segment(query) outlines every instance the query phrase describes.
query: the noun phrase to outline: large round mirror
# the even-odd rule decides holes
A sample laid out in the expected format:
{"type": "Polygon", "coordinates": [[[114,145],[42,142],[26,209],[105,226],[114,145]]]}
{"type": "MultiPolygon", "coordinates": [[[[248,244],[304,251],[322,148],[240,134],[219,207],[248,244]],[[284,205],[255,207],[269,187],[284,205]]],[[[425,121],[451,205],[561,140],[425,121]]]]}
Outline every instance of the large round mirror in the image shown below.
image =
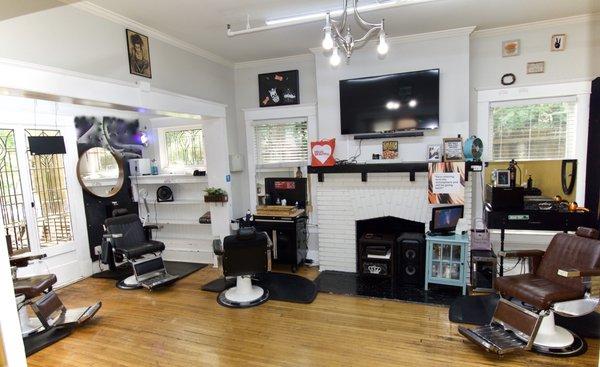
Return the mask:
{"type": "Polygon", "coordinates": [[[77,173],[78,179],[83,189],[89,193],[98,197],[108,198],[117,194],[122,187],[124,182],[124,176],[123,163],[122,159],[103,147],[95,147],[87,150],[80,157],[77,166],[77,173]]]}

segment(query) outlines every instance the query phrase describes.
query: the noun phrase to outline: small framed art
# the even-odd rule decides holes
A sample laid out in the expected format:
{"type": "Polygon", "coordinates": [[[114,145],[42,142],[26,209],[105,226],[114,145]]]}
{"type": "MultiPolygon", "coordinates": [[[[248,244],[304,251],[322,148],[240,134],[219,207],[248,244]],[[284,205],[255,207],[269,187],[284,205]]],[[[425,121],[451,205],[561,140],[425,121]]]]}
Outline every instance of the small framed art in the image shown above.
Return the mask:
{"type": "Polygon", "coordinates": [[[464,159],[463,144],[462,139],[457,137],[458,138],[443,138],[443,144],[444,148],[443,155],[444,161],[463,161],[464,159]]]}
{"type": "Polygon", "coordinates": [[[528,62],[527,65],[527,74],[535,74],[544,73],[545,69],[545,62],[543,61],[538,61],[536,62],[528,62]]]}
{"type": "Polygon", "coordinates": [[[128,53],[130,73],[148,78],[152,78],[151,66],[150,61],[149,44],[148,37],[132,30],[126,29],[126,33],[128,53]]]}
{"type": "Polygon", "coordinates": [[[564,51],[566,46],[566,41],[567,35],[565,34],[553,34],[551,40],[551,51],[564,51]]]}
{"type": "Polygon", "coordinates": [[[502,44],[502,55],[503,57],[507,57],[518,56],[520,53],[520,40],[516,39],[518,40],[513,40],[503,41],[502,44]]]}
{"type": "Polygon", "coordinates": [[[427,150],[427,161],[430,162],[440,162],[441,160],[441,145],[437,144],[432,144],[434,145],[428,145],[427,150]]]}
{"type": "Polygon", "coordinates": [[[288,70],[290,71],[285,71],[261,74],[258,75],[259,93],[259,107],[265,107],[278,106],[299,104],[299,70],[288,70]]]}

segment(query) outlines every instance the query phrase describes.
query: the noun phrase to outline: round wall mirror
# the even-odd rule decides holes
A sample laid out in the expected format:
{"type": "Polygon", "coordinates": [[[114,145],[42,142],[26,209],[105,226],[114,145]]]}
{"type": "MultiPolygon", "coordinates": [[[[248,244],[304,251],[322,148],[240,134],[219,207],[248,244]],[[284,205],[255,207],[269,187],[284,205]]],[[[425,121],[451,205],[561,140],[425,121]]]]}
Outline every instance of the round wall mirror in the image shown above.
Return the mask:
{"type": "Polygon", "coordinates": [[[86,150],[80,157],[77,166],[77,177],[83,189],[89,193],[98,197],[107,198],[114,196],[119,192],[124,183],[124,177],[123,160],[118,156],[106,149],[101,147],[96,147],[86,150]]]}

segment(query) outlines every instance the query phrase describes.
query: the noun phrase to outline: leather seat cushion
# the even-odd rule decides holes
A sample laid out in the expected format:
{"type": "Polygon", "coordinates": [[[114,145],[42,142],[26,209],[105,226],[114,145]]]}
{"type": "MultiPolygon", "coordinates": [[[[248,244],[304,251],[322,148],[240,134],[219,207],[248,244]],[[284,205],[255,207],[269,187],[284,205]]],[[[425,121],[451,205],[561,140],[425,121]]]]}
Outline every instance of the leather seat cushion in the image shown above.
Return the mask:
{"type": "Polygon", "coordinates": [[[157,241],[153,241],[151,240],[149,241],[140,242],[132,244],[127,244],[127,246],[116,248],[116,252],[122,254],[130,259],[136,258],[148,253],[164,251],[165,247],[164,243],[157,241]]]}
{"type": "Polygon", "coordinates": [[[15,294],[20,294],[25,295],[26,299],[30,299],[36,297],[42,293],[56,283],[57,279],[55,274],[47,274],[43,275],[39,275],[30,277],[18,278],[13,281],[14,288],[15,294]]]}
{"type": "Polygon", "coordinates": [[[584,294],[583,289],[577,289],[568,287],[551,281],[545,278],[532,274],[523,274],[519,275],[498,277],[495,282],[495,288],[502,294],[506,296],[514,297],[531,305],[540,310],[547,310],[552,303],[582,298],[584,294]]]}

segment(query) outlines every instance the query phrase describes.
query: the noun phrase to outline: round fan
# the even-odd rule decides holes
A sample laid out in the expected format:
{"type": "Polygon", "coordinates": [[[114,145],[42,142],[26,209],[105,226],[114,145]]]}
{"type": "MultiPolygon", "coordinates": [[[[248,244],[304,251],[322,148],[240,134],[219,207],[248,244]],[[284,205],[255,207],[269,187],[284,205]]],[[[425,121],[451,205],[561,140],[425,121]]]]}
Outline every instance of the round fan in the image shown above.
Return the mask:
{"type": "Polygon", "coordinates": [[[466,140],[464,146],[464,153],[466,161],[479,161],[483,154],[483,143],[481,139],[473,135],[466,140]]]}
{"type": "Polygon", "coordinates": [[[171,202],[174,200],[173,197],[173,193],[171,189],[167,186],[160,186],[157,190],[157,202],[171,202]]]}

